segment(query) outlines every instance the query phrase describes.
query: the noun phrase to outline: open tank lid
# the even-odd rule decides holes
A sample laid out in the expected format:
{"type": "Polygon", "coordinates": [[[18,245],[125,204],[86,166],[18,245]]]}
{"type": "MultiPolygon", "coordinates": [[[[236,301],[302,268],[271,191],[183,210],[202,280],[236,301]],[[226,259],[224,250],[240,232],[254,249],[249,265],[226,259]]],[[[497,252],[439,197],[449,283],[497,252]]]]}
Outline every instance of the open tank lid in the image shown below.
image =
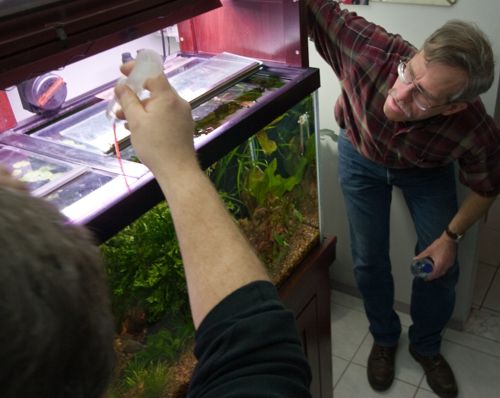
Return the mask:
{"type": "Polygon", "coordinates": [[[308,67],[307,16],[307,7],[305,2],[296,0],[220,0],[223,6],[178,24],[181,50],[185,52],[216,54],[225,51],[261,60],[267,63],[275,63],[283,65],[301,67],[308,67]]]}
{"type": "Polygon", "coordinates": [[[69,64],[132,40],[221,6],[220,0],[129,0],[31,1],[8,0],[0,6],[0,89],[12,86],[33,77],[69,64]]]}

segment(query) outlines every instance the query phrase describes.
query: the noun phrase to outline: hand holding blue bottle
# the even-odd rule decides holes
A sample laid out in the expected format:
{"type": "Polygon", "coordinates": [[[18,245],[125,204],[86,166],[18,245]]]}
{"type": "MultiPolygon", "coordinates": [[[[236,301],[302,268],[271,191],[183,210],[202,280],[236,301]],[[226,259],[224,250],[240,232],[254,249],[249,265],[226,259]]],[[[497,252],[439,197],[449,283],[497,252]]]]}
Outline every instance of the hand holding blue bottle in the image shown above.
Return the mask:
{"type": "Polygon", "coordinates": [[[424,279],[428,279],[427,278],[431,272],[432,274],[434,267],[434,260],[430,257],[423,257],[425,258],[416,259],[412,261],[410,269],[412,274],[416,277],[424,279]]]}

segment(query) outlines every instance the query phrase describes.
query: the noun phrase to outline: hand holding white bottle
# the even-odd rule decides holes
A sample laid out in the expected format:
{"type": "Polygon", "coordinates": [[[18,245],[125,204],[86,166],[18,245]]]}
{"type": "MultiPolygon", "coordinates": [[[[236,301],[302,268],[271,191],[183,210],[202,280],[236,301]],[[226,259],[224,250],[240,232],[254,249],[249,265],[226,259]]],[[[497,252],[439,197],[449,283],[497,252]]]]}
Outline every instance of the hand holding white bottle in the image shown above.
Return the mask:
{"type": "MultiPolygon", "coordinates": [[[[161,56],[153,50],[147,49],[143,49],[138,52],[133,69],[127,78],[121,80],[116,84],[125,84],[129,87],[139,96],[144,89],[144,84],[147,79],[156,77],[163,73],[163,60],[161,56]]],[[[116,119],[116,114],[121,107],[115,97],[109,104],[106,114],[112,120],[116,119]]]]}

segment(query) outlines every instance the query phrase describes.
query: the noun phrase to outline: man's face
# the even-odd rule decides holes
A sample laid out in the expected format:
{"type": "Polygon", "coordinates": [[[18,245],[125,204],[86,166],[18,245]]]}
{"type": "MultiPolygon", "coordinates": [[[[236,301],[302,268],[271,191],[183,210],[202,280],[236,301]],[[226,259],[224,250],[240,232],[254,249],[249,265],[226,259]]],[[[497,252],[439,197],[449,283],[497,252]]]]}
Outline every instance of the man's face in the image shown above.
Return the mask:
{"type": "Polygon", "coordinates": [[[398,122],[422,120],[440,114],[450,114],[457,110],[456,103],[449,103],[449,98],[460,92],[466,81],[466,73],[460,69],[437,63],[427,63],[421,50],[404,65],[400,65],[398,78],[390,90],[383,107],[384,113],[389,120],[398,122]]]}

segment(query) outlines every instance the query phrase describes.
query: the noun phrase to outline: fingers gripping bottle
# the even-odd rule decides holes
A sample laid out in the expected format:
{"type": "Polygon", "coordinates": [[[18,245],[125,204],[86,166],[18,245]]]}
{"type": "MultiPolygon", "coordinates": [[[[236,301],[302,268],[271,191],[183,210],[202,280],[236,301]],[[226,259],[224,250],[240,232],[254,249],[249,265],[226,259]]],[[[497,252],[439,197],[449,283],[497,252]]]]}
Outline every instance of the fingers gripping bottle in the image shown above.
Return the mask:
{"type": "MultiPolygon", "coordinates": [[[[163,73],[163,60],[161,56],[153,50],[147,49],[138,51],[134,67],[130,73],[126,78],[120,80],[117,84],[125,84],[129,87],[139,96],[144,89],[144,84],[147,79],[155,77],[163,73]]],[[[106,115],[112,120],[116,119],[116,113],[121,108],[116,98],[114,98],[108,105],[106,115]]]]}
{"type": "Polygon", "coordinates": [[[411,271],[414,276],[417,277],[424,279],[433,271],[434,263],[431,257],[426,257],[421,259],[413,260],[411,264],[411,271]]]}

